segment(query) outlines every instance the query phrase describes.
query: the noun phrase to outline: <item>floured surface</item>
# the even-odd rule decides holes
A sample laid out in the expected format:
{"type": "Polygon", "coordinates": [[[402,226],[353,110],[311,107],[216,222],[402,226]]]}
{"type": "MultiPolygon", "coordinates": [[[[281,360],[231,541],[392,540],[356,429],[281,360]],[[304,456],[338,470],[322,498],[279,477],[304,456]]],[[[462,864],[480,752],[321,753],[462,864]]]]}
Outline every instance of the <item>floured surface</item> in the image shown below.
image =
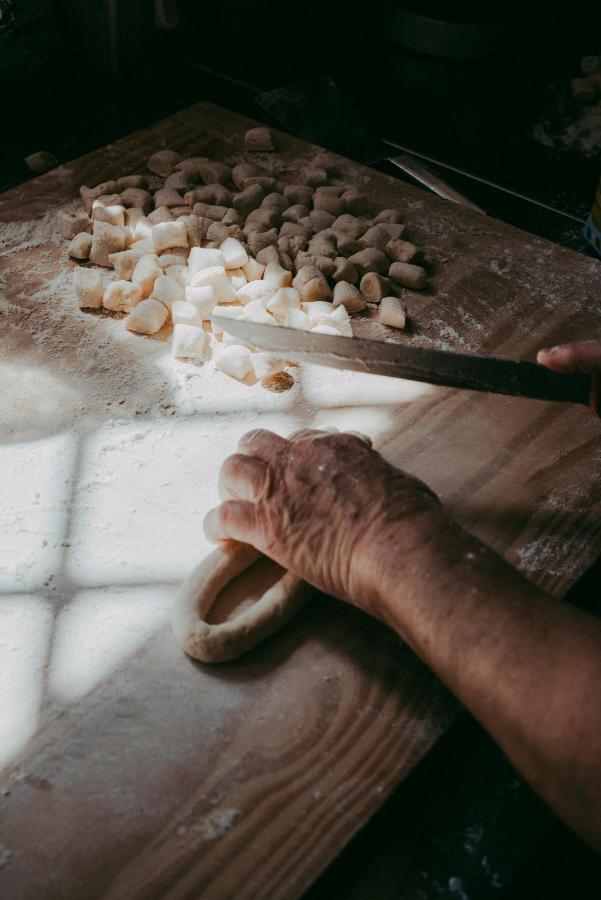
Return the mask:
{"type": "MultiPolygon", "coordinates": [[[[0,637],[0,762],[8,767],[1,810],[0,892],[11,897],[159,897],[201,893],[209,897],[298,896],[446,728],[456,705],[394,635],[352,610],[321,598],[300,614],[299,621],[243,661],[206,670],[187,661],[171,637],[167,619],[175,588],[208,549],[201,528],[203,513],[215,502],[218,467],[247,429],[261,426],[285,434],[297,428],[325,424],[367,432],[386,457],[429,481],[463,522],[547,589],[561,595],[595,557],[601,545],[600,426],[581,409],[437,389],[424,385],[308,366],[295,372],[295,388],[281,395],[236,382],[208,364],[198,367],[172,359],[162,333],[150,339],[132,335],[118,319],[77,309],[65,243],[53,226],[58,208],[73,205],[77,186],[141,170],[146,157],[161,146],[236,162],[247,121],[201,105],[0,197],[1,460],[0,637]]],[[[601,265],[344,161],[344,177],[383,205],[405,209],[413,237],[432,259],[432,290],[425,295],[406,293],[414,334],[395,338],[426,346],[490,352],[532,359],[538,346],[565,337],[590,337],[601,323],[601,265]]],[[[270,161],[286,178],[319,151],[281,135],[282,156],[270,161]]],[[[394,334],[370,319],[352,319],[357,334],[391,340],[394,334]]]]}

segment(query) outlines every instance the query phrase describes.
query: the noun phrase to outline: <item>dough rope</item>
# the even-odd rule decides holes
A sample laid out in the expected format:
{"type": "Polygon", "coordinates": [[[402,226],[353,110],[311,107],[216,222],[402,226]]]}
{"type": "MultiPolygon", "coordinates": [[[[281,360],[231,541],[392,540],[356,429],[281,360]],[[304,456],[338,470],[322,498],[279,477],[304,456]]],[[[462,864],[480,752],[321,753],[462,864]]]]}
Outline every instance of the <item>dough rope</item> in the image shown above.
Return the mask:
{"type": "Polygon", "coordinates": [[[230,661],[246,653],[290,621],[307,600],[311,592],[311,587],[288,571],[248,609],[229,621],[217,624],[208,624],[206,618],[218,595],[225,586],[259,559],[263,555],[247,544],[232,542],[214,550],[192,571],[179,590],[172,613],[172,622],[174,633],[187,655],[202,662],[209,663],[230,661]]]}

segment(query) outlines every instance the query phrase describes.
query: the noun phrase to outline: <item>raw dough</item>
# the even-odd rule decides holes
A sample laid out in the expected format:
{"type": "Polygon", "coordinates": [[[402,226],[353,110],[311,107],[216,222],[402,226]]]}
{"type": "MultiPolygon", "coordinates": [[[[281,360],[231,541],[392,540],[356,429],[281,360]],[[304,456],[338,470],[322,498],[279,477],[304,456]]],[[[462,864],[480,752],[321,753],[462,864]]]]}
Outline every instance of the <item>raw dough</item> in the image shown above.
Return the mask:
{"type": "Polygon", "coordinates": [[[252,649],[287,623],[306,602],[312,590],[307,584],[288,572],[278,581],[250,608],[231,620],[217,624],[208,624],[206,618],[218,594],[228,583],[258,560],[261,554],[250,546],[235,541],[217,548],[195,568],[180,588],[172,614],[172,622],[175,635],[188,655],[203,662],[223,662],[235,659],[252,649]]]}

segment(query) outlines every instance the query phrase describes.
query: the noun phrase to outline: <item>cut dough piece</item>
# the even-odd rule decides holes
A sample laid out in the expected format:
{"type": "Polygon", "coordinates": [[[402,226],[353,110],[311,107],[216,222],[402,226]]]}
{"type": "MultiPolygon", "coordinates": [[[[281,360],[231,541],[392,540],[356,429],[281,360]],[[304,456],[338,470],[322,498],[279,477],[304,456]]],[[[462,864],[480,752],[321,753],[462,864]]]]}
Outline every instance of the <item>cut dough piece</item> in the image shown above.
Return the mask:
{"type": "Polygon", "coordinates": [[[246,305],[243,310],[239,318],[245,320],[256,322],[260,324],[271,325],[276,325],[275,319],[269,314],[260,300],[256,300],[246,305]]]}
{"type": "Polygon", "coordinates": [[[165,270],[165,274],[179,283],[182,287],[186,287],[189,283],[189,271],[187,265],[181,265],[169,265],[165,270]]]}
{"type": "Polygon", "coordinates": [[[24,158],[24,162],[30,170],[37,174],[42,174],[59,165],[58,159],[51,153],[47,151],[38,151],[24,158]]]}
{"type": "Polygon", "coordinates": [[[158,277],[163,275],[163,270],[158,264],[156,255],[152,254],[147,254],[140,257],[134,268],[132,275],[132,282],[139,285],[142,291],[144,297],[148,297],[153,290],[154,284],[158,277]]]}
{"type": "Polygon", "coordinates": [[[246,132],[244,136],[244,142],[247,150],[258,152],[270,152],[275,150],[270,128],[260,126],[251,129],[246,132]]]}
{"type": "Polygon", "coordinates": [[[110,255],[125,249],[128,235],[126,227],[114,226],[108,223],[100,221],[95,221],[94,225],[92,245],[90,252],[90,261],[98,265],[108,268],[112,267],[110,259],[110,255]]]}
{"type": "Polygon", "coordinates": [[[259,300],[265,305],[271,298],[275,292],[271,287],[262,280],[250,281],[236,292],[236,299],[245,306],[254,301],[259,300]]]}
{"type": "Polygon", "coordinates": [[[83,210],[76,213],[70,213],[63,210],[58,216],[59,225],[62,235],[66,238],[72,238],[82,232],[92,232],[92,222],[89,216],[83,210]]]}
{"type": "Polygon", "coordinates": [[[190,252],[188,263],[193,283],[193,276],[198,272],[209,267],[222,266],[225,270],[225,259],[223,253],[218,249],[214,249],[197,247],[193,247],[190,252]]]}
{"type": "Polygon", "coordinates": [[[287,311],[284,323],[285,327],[295,328],[301,330],[310,330],[311,324],[308,315],[302,310],[295,308],[289,308],[287,311]]]}
{"type": "Polygon", "coordinates": [[[261,279],[266,267],[251,256],[247,263],[242,267],[249,282],[256,280],[261,279]]]}
{"type": "Polygon", "coordinates": [[[72,258],[82,260],[88,259],[92,244],[92,235],[86,232],[81,232],[73,237],[68,247],[68,255],[72,258]]]}
{"type": "Polygon", "coordinates": [[[199,312],[199,308],[194,304],[184,301],[176,301],[173,305],[171,309],[172,320],[174,324],[183,324],[192,325],[201,328],[203,320],[199,312]]]}
{"type": "Polygon", "coordinates": [[[101,274],[98,269],[80,267],[75,270],[74,277],[75,290],[78,301],[79,307],[83,309],[88,308],[92,308],[97,309],[102,307],[104,288],[101,274]]]}
{"type": "Polygon", "coordinates": [[[184,324],[175,324],[171,344],[171,351],[173,356],[186,359],[201,360],[205,358],[207,346],[207,336],[204,330],[195,326],[184,324]]]}
{"type": "Polygon", "coordinates": [[[206,618],[219,593],[227,584],[257,561],[261,554],[250,546],[233,541],[218,547],[197,566],[183,584],[178,593],[172,615],[172,623],[176,637],[188,656],[203,662],[223,662],[235,659],[252,649],[292,619],[310,597],[312,590],[307,584],[288,572],[278,581],[251,607],[229,621],[217,624],[208,624],[206,618]]]}
{"type": "Polygon", "coordinates": [[[335,286],[333,296],[333,304],[335,308],[342,306],[346,308],[347,312],[356,312],[365,308],[366,304],[360,292],[356,286],[345,281],[339,281],[335,286]]]}
{"type": "Polygon", "coordinates": [[[152,239],[155,252],[160,253],[165,250],[172,248],[182,248],[187,249],[188,245],[188,236],[185,223],[176,220],[156,224],[152,228],[152,239]]]}
{"type": "Polygon", "coordinates": [[[401,300],[396,297],[389,296],[382,299],[379,312],[379,319],[382,324],[397,328],[404,329],[406,325],[406,310],[401,300]]]}
{"type": "Polygon", "coordinates": [[[279,262],[274,262],[267,263],[263,278],[264,282],[268,286],[275,292],[282,288],[291,286],[292,282],[292,273],[281,266],[279,262]]]}
{"type": "Polygon", "coordinates": [[[421,290],[425,288],[427,284],[427,273],[422,267],[407,263],[399,262],[395,262],[390,266],[389,273],[389,277],[395,281],[406,287],[421,290]]]}
{"type": "Polygon", "coordinates": [[[135,332],[149,335],[158,332],[164,324],[168,315],[168,310],[162,303],[154,299],[147,299],[140,302],[126,318],[123,323],[128,330],[135,332]]]}
{"type": "MultiPolygon", "coordinates": [[[[120,203],[104,203],[102,197],[94,201],[92,209],[92,220],[107,222],[112,225],[121,226],[125,226],[125,207],[120,203]]],[[[118,198],[119,194],[114,196],[118,198]]]]}
{"type": "Polygon", "coordinates": [[[205,285],[189,285],[185,287],[185,297],[187,304],[194,305],[201,320],[208,320],[217,303],[216,293],[212,284],[205,285]]]}
{"type": "Polygon", "coordinates": [[[295,288],[289,287],[284,287],[277,291],[277,293],[267,302],[266,307],[275,317],[279,322],[283,322],[289,309],[293,308],[300,309],[300,294],[295,288]]]}
{"type": "Polygon", "coordinates": [[[244,380],[247,376],[254,373],[251,351],[248,348],[238,343],[234,343],[228,346],[223,346],[215,353],[215,364],[218,369],[240,381],[244,380]]]}
{"type": "Polygon", "coordinates": [[[234,291],[236,291],[243,287],[248,281],[243,269],[241,268],[236,269],[229,269],[225,271],[234,291]]]}
{"type": "Polygon", "coordinates": [[[213,316],[218,316],[224,318],[238,318],[242,313],[244,308],[237,305],[218,305],[213,308],[211,320],[212,329],[214,334],[218,335],[223,333],[222,327],[215,322],[213,316]]]}
{"type": "Polygon", "coordinates": [[[236,301],[236,294],[226,275],[225,267],[217,265],[205,268],[193,275],[191,280],[193,286],[199,286],[212,285],[217,301],[230,302],[236,301]]]}
{"type": "Polygon", "coordinates": [[[159,301],[165,305],[170,310],[174,302],[185,299],[185,289],[175,280],[165,275],[159,275],[154,282],[151,298],[159,301]]]}
{"type": "Polygon", "coordinates": [[[235,269],[243,267],[248,263],[249,259],[248,255],[242,244],[234,238],[228,238],[220,245],[220,250],[224,257],[226,269],[235,269]]]}
{"type": "Polygon", "coordinates": [[[132,249],[121,251],[110,255],[109,259],[113,265],[119,279],[124,280],[131,280],[135,267],[138,261],[143,254],[140,249],[132,248],[132,249]]]}
{"type": "Polygon", "coordinates": [[[142,291],[139,286],[128,281],[122,280],[116,280],[108,284],[104,292],[103,305],[106,309],[118,312],[130,312],[142,299],[142,291]]]}

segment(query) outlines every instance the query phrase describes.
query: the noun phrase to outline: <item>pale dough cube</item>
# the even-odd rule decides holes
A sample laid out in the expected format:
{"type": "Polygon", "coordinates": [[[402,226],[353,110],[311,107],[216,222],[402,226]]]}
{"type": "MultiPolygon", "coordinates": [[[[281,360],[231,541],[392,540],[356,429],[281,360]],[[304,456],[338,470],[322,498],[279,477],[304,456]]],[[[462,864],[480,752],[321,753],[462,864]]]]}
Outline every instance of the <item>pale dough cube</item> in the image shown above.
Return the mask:
{"type": "Polygon", "coordinates": [[[217,303],[217,297],[214,288],[212,284],[204,285],[188,285],[185,289],[185,296],[186,302],[196,307],[202,320],[208,320],[217,303]]]}
{"type": "Polygon", "coordinates": [[[350,318],[344,307],[340,306],[330,314],[318,316],[317,321],[317,325],[325,325],[333,327],[341,334],[348,337],[353,337],[353,333],[350,318]]]}
{"type": "Polygon", "coordinates": [[[75,259],[85,260],[89,258],[93,238],[92,235],[86,232],[81,232],[73,237],[68,247],[68,256],[75,259]]]}
{"type": "Polygon", "coordinates": [[[103,221],[116,226],[125,226],[125,208],[120,204],[104,204],[101,197],[94,201],[92,208],[92,221],[103,221]]]}
{"type": "Polygon", "coordinates": [[[102,306],[104,291],[103,283],[101,273],[96,269],[80,267],[76,269],[74,275],[74,280],[75,290],[78,302],[80,308],[91,308],[98,309],[102,306]]]}
{"type": "Polygon", "coordinates": [[[292,285],[292,273],[280,265],[279,262],[272,261],[267,264],[263,277],[263,280],[274,292],[282,288],[292,285]]]}
{"type": "Polygon", "coordinates": [[[254,373],[251,353],[249,349],[239,344],[234,344],[220,348],[215,354],[215,366],[226,374],[239,380],[242,381],[249,375],[254,373]]]}
{"type": "Polygon", "coordinates": [[[311,324],[309,317],[305,312],[300,309],[294,308],[289,308],[286,313],[284,324],[286,327],[295,328],[301,330],[310,330],[311,324]]]}
{"type": "Polygon", "coordinates": [[[153,334],[160,330],[166,321],[168,314],[168,310],[159,300],[147,299],[141,301],[125,319],[124,324],[128,330],[143,334],[153,334]]]}
{"type": "Polygon", "coordinates": [[[135,266],[140,258],[143,254],[141,250],[137,249],[130,249],[109,255],[109,259],[115,270],[119,279],[124,280],[131,280],[135,266]]]}
{"type": "Polygon", "coordinates": [[[326,301],[315,301],[303,304],[303,311],[307,313],[312,327],[317,324],[320,317],[326,315],[331,315],[334,311],[333,304],[326,301]]]}
{"type": "Polygon", "coordinates": [[[379,318],[381,323],[399,329],[404,329],[406,325],[406,310],[401,300],[396,297],[384,297],[381,301],[379,311],[379,318]]]}
{"type": "Polygon", "coordinates": [[[235,301],[237,295],[227,277],[224,266],[212,266],[202,269],[194,274],[191,280],[193,286],[203,286],[210,285],[214,288],[215,295],[218,301],[231,302],[235,301]]]}
{"type": "Polygon", "coordinates": [[[235,292],[246,284],[248,280],[242,268],[234,269],[226,270],[227,277],[235,292]]]}
{"type": "Polygon", "coordinates": [[[154,251],[158,253],[170,248],[188,248],[188,238],[185,224],[176,220],[157,224],[152,227],[152,238],[154,251]]]}
{"type": "Polygon", "coordinates": [[[276,323],[275,319],[269,314],[260,300],[252,302],[245,306],[240,317],[240,319],[256,322],[260,324],[270,325],[274,326],[276,323]]]}
{"type": "Polygon", "coordinates": [[[170,265],[165,270],[165,274],[179,283],[182,287],[186,287],[189,283],[189,271],[187,265],[170,265]]]}
{"type": "Polygon", "coordinates": [[[156,278],[150,298],[161,302],[170,310],[174,302],[185,299],[185,289],[176,281],[165,275],[161,275],[156,278]]]}
{"type": "Polygon", "coordinates": [[[184,301],[176,301],[173,305],[171,311],[172,320],[174,324],[183,324],[192,325],[198,327],[202,327],[202,319],[198,307],[191,303],[184,301]]]}
{"type": "Polygon", "coordinates": [[[94,222],[93,238],[90,253],[90,260],[97,265],[109,268],[112,266],[109,258],[110,254],[116,253],[125,249],[128,236],[127,230],[123,227],[119,226],[115,226],[98,220],[94,222]]]}
{"type": "Polygon", "coordinates": [[[158,264],[156,255],[152,254],[147,254],[140,257],[134,268],[132,275],[132,282],[139,285],[145,298],[149,296],[153,290],[154,284],[158,277],[163,276],[163,271],[158,264]]]}
{"type": "Polygon", "coordinates": [[[146,219],[143,210],[137,207],[125,208],[125,225],[135,234],[135,229],[138,223],[146,219]]]}
{"type": "Polygon", "coordinates": [[[235,297],[241,303],[245,305],[256,300],[260,300],[265,305],[276,292],[262,280],[255,280],[248,283],[241,288],[236,292],[235,297]]]}
{"type": "Polygon", "coordinates": [[[136,241],[144,239],[152,239],[152,235],[153,225],[145,215],[137,220],[134,226],[134,240],[136,241]]]}
{"type": "Polygon", "coordinates": [[[224,257],[226,269],[237,269],[242,267],[248,263],[249,259],[248,255],[242,244],[236,238],[227,238],[220,246],[220,250],[224,257]]]}
{"type": "Polygon", "coordinates": [[[134,249],[138,251],[141,255],[155,255],[158,262],[158,257],[154,252],[153,244],[151,238],[146,238],[141,240],[137,240],[130,245],[130,249],[134,249]]]}
{"type": "Polygon", "coordinates": [[[198,272],[206,268],[218,266],[225,268],[225,258],[219,249],[192,247],[188,261],[188,263],[191,275],[193,276],[198,272]]]}
{"type": "Polygon", "coordinates": [[[81,232],[92,232],[92,223],[90,218],[85,211],[80,211],[76,213],[70,213],[66,211],[60,211],[58,218],[59,225],[62,235],[66,238],[72,238],[81,232]]]}
{"type": "Polygon", "coordinates": [[[116,280],[108,284],[104,292],[103,305],[106,309],[118,312],[130,312],[142,299],[142,291],[139,286],[128,281],[122,280],[116,280]]]}
{"type": "Polygon", "coordinates": [[[170,210],[167,206],[157,206],[153,211],[147,214],[147,219],[153,226],[165,222],[174,221],[174,218],[170,210]]]}
{"type": "Polygon", "coordinates": [[[213,308],[211,321],[212,329],[215,334],[222,334],[223,330],[221,326],[216,323],[213,317],[215,316],[219,316],[223,318],[237,318],[241,316],[244,308],[237,305],[218,305],[213,308]]]}
{"type": "Polygon", "coordinates": [[[184,324],[175,324],[171,344],[171,351],[173,356],[180,358],[198,360],[204,359],[207,346],[207,336],[203,329],[192,325],[184,324]]]}
{"type": "Polygon", "coordinates": [[[295,288],[289,287],[285,287],[278,290],[274,296],[267,302],[266,307],[279,321],[283,321],[286,317],[287,311],[292,308],[300,309],[301,302],[299,293],[295,288]]]}
{"type": "Polygon", "coordinates": [[[261,279],[265,270],[265,266],[252,257],[249,257],[248,261],[242,268],[249,282],[261,279]]]}
{"type": "Polygon", "coordinates": [[[174,248],[165,252],[160,253],[159,258],[159,264],[165,271],[169,267],[179,265],[183,265],[187,267],[187,254],[185,250],[176,251],[174,248]]]}

